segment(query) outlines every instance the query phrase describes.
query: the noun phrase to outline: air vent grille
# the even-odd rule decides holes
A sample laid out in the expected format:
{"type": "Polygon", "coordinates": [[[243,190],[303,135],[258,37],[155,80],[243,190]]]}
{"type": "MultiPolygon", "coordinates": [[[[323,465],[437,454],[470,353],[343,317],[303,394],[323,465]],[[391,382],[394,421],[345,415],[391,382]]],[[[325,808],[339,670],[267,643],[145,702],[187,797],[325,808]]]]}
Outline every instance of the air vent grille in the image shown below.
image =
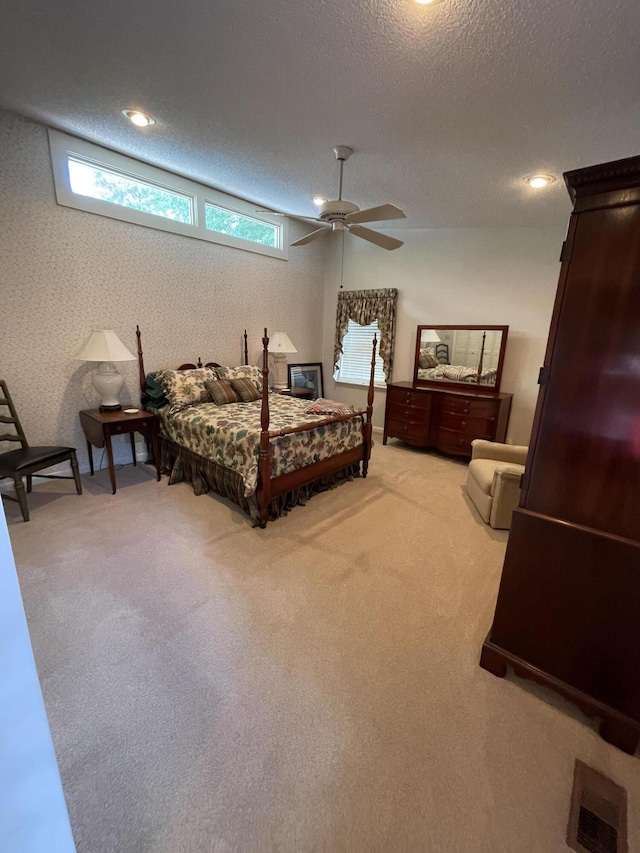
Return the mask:
{"type": "Polygon", "coordinates": [[[626,791],[610,779],[577,760],[574,773],[574,782],[567,836],[567,843],[570,848],[581,853],[628,853],[626,821],[627,803],[626,791]]]}
{"type": "Polygon", "coordinates": [[[617,830],[594,813],[581,806],[579,813],[577,832],[577,841],[590,853],[618,853],[617,830]]]}

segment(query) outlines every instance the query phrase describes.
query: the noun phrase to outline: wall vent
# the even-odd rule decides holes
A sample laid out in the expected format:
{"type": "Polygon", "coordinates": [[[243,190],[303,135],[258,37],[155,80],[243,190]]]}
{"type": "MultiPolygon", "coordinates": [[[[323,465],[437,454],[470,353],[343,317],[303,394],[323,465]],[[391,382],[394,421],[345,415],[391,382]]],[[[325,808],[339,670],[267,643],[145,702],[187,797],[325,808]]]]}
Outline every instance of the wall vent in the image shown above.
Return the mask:
{"type": "Polygon", "coordinates": [[[610,779],[576,759],[574,774],[574,781],[567,835],[567,846],[579,853],[628,853],[627,834],[627,795],[625,789],[615,783],[610,779]]]}

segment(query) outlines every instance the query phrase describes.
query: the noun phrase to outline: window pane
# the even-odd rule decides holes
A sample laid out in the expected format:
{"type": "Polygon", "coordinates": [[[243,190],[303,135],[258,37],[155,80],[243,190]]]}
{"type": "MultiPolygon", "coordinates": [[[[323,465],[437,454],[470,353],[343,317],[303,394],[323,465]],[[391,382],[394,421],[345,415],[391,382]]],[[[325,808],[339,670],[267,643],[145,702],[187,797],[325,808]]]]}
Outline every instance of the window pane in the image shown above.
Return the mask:
{"type": "Polygon", "coordinates": [[[205,227],[210,230],[237,237],[264,245],[277,248],[279,244],[279,228],[274,225],[215,206],[205,203],[205,227]]]}
{"type": "Polygon", "coordinates": [[[124,175],[108,169],[69,157],[68,164],[71,190],[77,194],[109,202],[169,219],[189,224],[193,223],[192,202],[190,197],[124,175]]]}
{"type": "MultiPolygon", "coordinates": [[[[377,335],[379,345],[380,337],[377,320],[367,326],[362,326],[349,319],[348,329],[343,341],[343,351],[338,370],[334,376],[337,381],[368,385],[370,376],[373,335],[377,335]]],[[[383,386],[386,382],[383,370],[383,363],[377,348],[374,376],[374,384],[383,386]]]]}

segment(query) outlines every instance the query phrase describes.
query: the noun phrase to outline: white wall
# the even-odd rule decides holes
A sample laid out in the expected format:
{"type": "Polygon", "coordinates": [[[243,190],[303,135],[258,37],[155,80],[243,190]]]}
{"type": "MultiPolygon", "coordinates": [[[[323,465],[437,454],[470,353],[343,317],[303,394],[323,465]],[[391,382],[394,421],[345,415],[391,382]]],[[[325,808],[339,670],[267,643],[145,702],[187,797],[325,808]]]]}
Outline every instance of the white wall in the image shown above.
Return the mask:
{"type": "MultiPolygon", "coordinates": [[[[251,360],[259,360],[263,327],[286,331],[298,350],[296,361],[311,362],[321,359],[325,241],[292,251],[289,262],[127,223],[56,205],[46,127],[0,110],[0,376],[6,379],[31,443],[76,445],[82,469],[87,470],[86,446],[77,411],[99,405],[90,374],[97,366],[74,360],[93,328],[113,328],[132,352],[136,351],[135,325],[140,324],[147,370],[176,366],[184,361],[211,360],[234,365],[242,362],[242,331],[248,328],[251,360]]],[[[122,402],[139,400],[137,361],[118,365],[125,378],[122,402]]],[[[113,444],[118,461],[131,461],[126,438],[113,444]]],[[[292,221],[290,232],[292,240],[309,230],[306,226],[292,221]]]]}
{"type": "Polygon", "coordinates": [[[0,798],[0,835],[2,850],[24,853],[41,853],[46,850],[58,853],[76,853],[31,645],[3,508],[0,504],[0,659],[2,663],[0,683],[0,784],[2,791],[0,798]]]}
{"type": "MultiPolygon", "coordinates": [[[[342,276],[345,290],[398,287],[398,312],[393,380],[412,380],[417,324],[509,325],[509,332],[501,390],[514,394],[508,437],[510,442],[526,444],[529,439],[537,395],[538,369],[542,365],[559,272],[559,255],[567,224],[558,227],[534,228],[399,230],[389,232],[406,242],[399,250],[389,252],[358,238],[347,235],[342,276]]],[[[331,378],[335,328],[335,310],[341,275],[340,235],[331,243],[325,278],[324,370],[326,395],[363,405],[365,391],[352,386],[335,384],[331,378]]],[[[382,427],[384,420],[385,391],[376,389],[374,408],[374,425],[382,427]]],[[[571,208],[567,197],[567,222],[571,208]]]]}

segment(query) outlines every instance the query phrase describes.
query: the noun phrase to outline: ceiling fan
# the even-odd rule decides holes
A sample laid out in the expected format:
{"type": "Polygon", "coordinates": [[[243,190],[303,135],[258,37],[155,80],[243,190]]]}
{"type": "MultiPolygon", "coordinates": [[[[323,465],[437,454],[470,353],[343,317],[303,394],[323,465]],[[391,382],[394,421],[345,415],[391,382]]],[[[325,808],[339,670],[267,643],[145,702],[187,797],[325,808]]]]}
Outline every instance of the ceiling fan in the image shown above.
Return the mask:
{"type": "Polygon", "coordinates": [[[321,205],[319,217],[295,217],[317,222],[322,222],[324,226],[289,244],[293,246],[301,246],[333,231],[348,231],[353,234],[388,250],[398,249],[404,242],[363,226],[359,223],[406,218],[405,213],[393,204],[385,204],[362,210],[353,202],[342,200],[343,164],[354,151],[348,146],[337,146],[333,149],[340,166],[338,200],[326,201],[321,205]]]}

